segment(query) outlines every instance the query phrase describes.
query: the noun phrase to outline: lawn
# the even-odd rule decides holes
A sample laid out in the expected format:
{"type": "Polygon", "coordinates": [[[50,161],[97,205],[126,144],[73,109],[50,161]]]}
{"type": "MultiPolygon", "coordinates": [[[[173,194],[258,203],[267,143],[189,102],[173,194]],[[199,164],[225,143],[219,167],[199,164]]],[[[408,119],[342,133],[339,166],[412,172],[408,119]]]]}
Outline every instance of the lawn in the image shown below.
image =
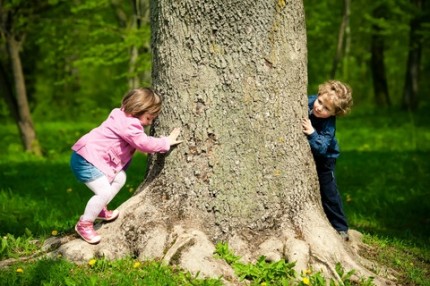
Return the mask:
{"type": "MultiPolygon", "coordinates": [[[[341,148],[341,155],[337,163],[337,180],[351,227],[365,234],[364,239],[374,249],[364,255],[396,270],[399,283],[406,285],[430,285],[430,180],[428,175],[430,171],[430,114],[422,112],[414,114],[406,112],[386,110],[382,111],[356,110],[349,117],[339,118],[337,135],[341,148]]],[[[22,152],[15,124],[1,124],[0,129],[0,147],[3,151],[0,156],[0,234],[2,238],[0,260],[28,255],[37,250],[43,240],[55,233],[59,235],[73,232],[73,227],[91,194],[86,187],[75,180],[69,166],[70,146],[83,134],[93,127],[93,123],[37,123],[37,131],[44,150],[45,157],[41,159],[22,152]]],[[[165,267],[155,262],[141,263],[129,258],[115,262],[97,261],[91,265],[77,266],[61,259],[53,261],[20,262],[0,271],[0,285],[123,285],[219,285],[219,280],[199,280],[175,269],[165,267]],[[152,277],[150,281],[144,282],[143,277],[152,277]],[[79,280],[79,275],[85,275],[86,280],[79,280]]],[[[129,170],[127,184],[111,204],[114,208],[131,196],[142,180],[145,172],[146,155],[138,154],[134,158],[129,170]]]]}

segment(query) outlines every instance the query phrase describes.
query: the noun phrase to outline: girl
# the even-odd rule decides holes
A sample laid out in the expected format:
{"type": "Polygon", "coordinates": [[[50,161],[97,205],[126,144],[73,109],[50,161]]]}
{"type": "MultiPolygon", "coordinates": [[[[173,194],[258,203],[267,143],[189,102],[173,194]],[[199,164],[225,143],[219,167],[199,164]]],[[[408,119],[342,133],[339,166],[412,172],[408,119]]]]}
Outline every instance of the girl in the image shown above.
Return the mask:
{"type": "Polygon", "coordinates": [[[161,109],[162,101],[160,97],[149,88],[140,88],[129,91],[122,100],[121,108],[113,109],[107,119],[100,125],[79,139],[72,147],[71,166],[73,172],[79,181],[83,182],[95,194],[87,203],[84,213],[80,218],[75,227],[76,232],[87,242],[93,244],[98,243],[102,238],[94,231],[93,224],[96,219],[107,221],[114,221],[120,213],[116,210],[110,211],[106,207],[124,185],[126,180],[125,171],[136,149],[146,153],[167,152],[171,146],[181,143],[177,138],[180,132],[180,128],[175,128],[169,136],[158,138],[147,136],[144,132],[144,126],[151,125],[153,120],[157,117],[161,109]]]}

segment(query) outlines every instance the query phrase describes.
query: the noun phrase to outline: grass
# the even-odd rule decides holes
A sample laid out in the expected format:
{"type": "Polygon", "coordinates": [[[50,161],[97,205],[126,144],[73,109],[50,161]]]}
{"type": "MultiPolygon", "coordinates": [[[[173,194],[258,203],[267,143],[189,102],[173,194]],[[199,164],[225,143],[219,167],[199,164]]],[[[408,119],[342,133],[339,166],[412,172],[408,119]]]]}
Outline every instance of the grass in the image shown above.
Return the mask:
{"type": "Polygon", "coordinates": [[[221,285],[219,280],[213,279],[197,279],[189,274],[180,271],[176,269],[164,266],[159,263],[150,261],[142,263],[129,258],[112,261],[107,261],[102,259],[96,260],[90,260],[87,264],[77,265],[62,259],[54,260],[43,259],[31,264],[28,263],[15,266],[12,271],[2,271],[0,278],[1,285],[92,285],[96,286],[103,285],[109,286],[114,285],[169,285],[173,286],[180,285],[221,285]]]}
{"type": "Polygon", "coordinates": [[[430,129],[430,114],[422,112],[417,114],[388,110],[380,110],[376,112],[359,112],[338,120],[338,136],[341,147],[341,155],[337,164],[337,173],[338,185],[343,197],[345,208],[351,227],[365,233],[365,241],[376,249],[364,255],[398,271],[399,284],[408,285],[430,285],[430,180],[428,175],[430,171],[430,129]]]}
{"type": "MultiPolygon", "coordinates": [[[[384,110],[378,112],[357,110],[349,116],[339,119],[337,136],[341,146],[341,155],[337,164],[337,176],[339,188],[344,200],[345,208],[351,227],[364,233],[365,241],[374,248],[363,255],[396,270],[400,285],[430,285],[430,180],[428,176],[430,169],[430,115],[423,112],[413,114],[405,112],[384,110]]],[[[41,123],[37,125],[38,135],[44,148],[45,158],[37,158],[22,152],[15,125],[3,123],[0,127],[0,147],[3,151],[0,155],[0,233],[2,240],[0,251],[0,260],[28,255],[38,250],[41,243],[55,231],[59,235],[72,232],[74,225],[91,194],[84,186],[76,181],[69,168],[70,146],[83,134],[93,127],[92,123],[78,124],[74,123],[41,123]]],[[[163,266],[157,262],[145,262],[134,268],[137,262],[132,257],[112,262],[98,260],[92,265],[74,265],[62,259],[21,262],[0,270],[0,285],[218,285],[220,280],[201,280],[177,269],[163,266]]],[[[134,158],[129,170],[127,184],[114,200],[112,206],[117,206],[130,197],[143,178],[146,157],[139,153],[134,158]]],[[[316,285],[319,278],[316,274],[308,278],[316,285]]]]}
{"type": "Polygon", "coordinates": [[[337,165],[337,175],[339,188],[344,198],[346,212],[353,226],[364,232],[384,236],[391,236],[411,242],[417,242],[425,245],[430,243],[430,180],[428,176],[430,169],[430,127],[427,122],[430,118],[428,114],[421,113],[414,116],[408,113],[397,113],[394,117],[390,111],[381,112],[377,114],[355,114],[350,117],[341,118],[338,122],[339,138],[342,153],[337,165]]]}
{"type": "MultiPolygon", "coordinates": [[[[54,230],[61,232],[69,231],[75,223],[84,207],[91,195],[83,184],[77,182],[70,170],[69,164],[70,148],[74,140],[84,133],[76,131],[69,135],[62,128],[68,124],[58,124],[58,129],[50,134],[53,126],[40,126],[39,137],[53,140],[42,145],[52,147],[43,151],[47,154],[45,158],[36,158],[31,155],[16,151],[15,143],[4,147],[8,149],[8,153],[0,157],[0,234],[12,233],[16,235],[22,235],[27,228],[33,233],[44,236],[48,235],[54,230]],[[51,134],[61,134],[56,136],[51,134]]],[[[113,207],[117,206],[131,195],[142,179],[145,171],[145,158],[144,154],[139,154],[133,159],[130,169],[128,182],[119,194],[112,202],[113,207]]]]}

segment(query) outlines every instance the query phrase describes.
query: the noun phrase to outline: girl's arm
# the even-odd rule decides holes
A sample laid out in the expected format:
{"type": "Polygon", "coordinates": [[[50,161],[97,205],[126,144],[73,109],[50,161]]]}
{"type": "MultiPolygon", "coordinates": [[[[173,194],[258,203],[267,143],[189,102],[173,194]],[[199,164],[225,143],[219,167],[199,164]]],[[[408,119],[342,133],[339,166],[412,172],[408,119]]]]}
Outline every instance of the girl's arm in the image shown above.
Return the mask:
{"type": "Polygon", "coordinates": [[[128,143],[135,148],[142,152],[149,153],[164,153],[170,150],[170,146],[172,146],[181,143],[182,141],[177,139],[180,132],[180,128],[176,128],[172,131],[170,135],[166,137],[156,137],[145,135],[143,127],[137,122],[131,124],[124,130],[122,138],[128,143]]]}
{"type": "Polygon", "coordinates": [[[178,137],[181,130],[181,129],[177,127],[178,128],[174,128],[173,130],[167,138],[168,138],[170,146],[176,145],[183,142],[183,140],[178,140],[177,137],[178,137]]]}

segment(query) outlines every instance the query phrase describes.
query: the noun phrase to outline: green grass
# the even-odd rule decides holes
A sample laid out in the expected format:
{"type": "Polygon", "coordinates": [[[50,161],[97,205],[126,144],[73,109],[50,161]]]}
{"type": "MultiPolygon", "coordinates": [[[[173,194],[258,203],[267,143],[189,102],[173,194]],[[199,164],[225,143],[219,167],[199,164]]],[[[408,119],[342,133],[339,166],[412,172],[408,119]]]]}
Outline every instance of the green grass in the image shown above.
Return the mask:
{"type": "MultiPolygon", "coordinates": [[[[8,139],[1,141],[0,147],[9,151],[0,155],[0,235],[11,233],[17,235],[22,235],[28,229],[37,236],[49,235],[53,230],[64,232],[71,230],[79,217],[92,193],[82,184],[78,182],[70,170],[69,161],[71,153],[70,148],[77,139],[91,128],[86,123],[74,128],[75,123],[52,123],[38,126],[38,134],[44,148],[45,158],[38,158],[21,151],[15,126],[11,125],[0,128],[0,136],[8,139]]],[[[128,171],[127,183],[111,203],[112,207],[116,207],[129,198],[142,181],[146,166],[146,156],[138,152],[134,157],[128,171]]]]}
{"type": "Polygon", "coordinates": [[[80,285],[96,286],[104,285],[108,286],[115,285],[161,285],[165,286],[188,285],[222,285],[220,281],[216,279],[198,279],[188,273],[185,273],[173,268],[164,266],[160,263],[151,261],[142,263],[129,258],[112,261],[107,261],[103,259],[95,260],[91,260],[86,264],[76,265],[63,259],[51,260],[53,259],[43,259],[33,263],[18,264],[13,266],[11,270],[0,272],[0,285],[50,285],[54,286],[63,285],[80,285]]]}
{"type": "Polygon", "coordinates": [[[422,113],[418,115],[408,113],[381,111],[376,114],[365,114],[359,113],[338,120],[338,135],[341,147],[341,156],[337,163],[337,176],[339,188],[343,196],[346,212],[353,227],[367,233],[383,236],[390,236],[416,243],[430,244],[430,180],[429,176],[430,166],[430,127],[429,123],[430,115],[422,113]]]}
{"type": "Polygon", "coordinates": [[[337,162],[337,174],[338,186],[343,198],[345,210],[351,226],[365,234],[365,241],[376,249],[364,255],[398,271],[399,284],[408,285],[430,285],[430,129],[430,114],[422,112],[415,114],[394,110],[381,110],[377,112],[359,111],[337,121],[338,137],[341,147],[341,155],[337,162]]]}
{"type": "MultiPolygon", "coordinates": [[[[365,233],[365,240],[374,250],[362,254],[396,270],[399,283],[405,285],[430,285],[430,160],[430,115],[423,112],[415,114],[386,110],[376,112],[359,110],[346,117],[339,119],[337,135],[341,146],[341,155],[337,163],[337,173],[338,185],[344,201],[344,205],[351,227],[365,233]]],[[[3,151],[0,155],[0,234],[2,238],[0,260],[28,255],[39,249],[42,242],[55,230],[60,234],[73,232],[73,227],[91,194],[88,190],[73,177],[69,166],[70,146],[83,134],[93,127],[92,123],[78,124],[74,123],[45,123],[37,125],[37,132],[43,147],[45,158],[38,158],[22,152],[15,124],[4,124],[0,125],[0,147],[3,151]]],[[[130,258],[112,262],[98,261],[96,266],[83,265],[77,266],[61,259],[18,263],[0,271],[0,285],[188,285],[217,285],[218,280],[200,280],[187,274],[155,262],[144,263],[136,268],[132,267],[136,261],[130,258]],[[142,282],[150,277],[152,282],[142,282]],[[87,277],[84,282],[80,277],[87,277]],[[15,271],[20,268],[22,273],[15,271]]],[[[146,157],[138,153],[134,158],[129,170],[127,184],[111,204],[115,207],[129,198],[142,180],[145,168],[146,157]]]]}

